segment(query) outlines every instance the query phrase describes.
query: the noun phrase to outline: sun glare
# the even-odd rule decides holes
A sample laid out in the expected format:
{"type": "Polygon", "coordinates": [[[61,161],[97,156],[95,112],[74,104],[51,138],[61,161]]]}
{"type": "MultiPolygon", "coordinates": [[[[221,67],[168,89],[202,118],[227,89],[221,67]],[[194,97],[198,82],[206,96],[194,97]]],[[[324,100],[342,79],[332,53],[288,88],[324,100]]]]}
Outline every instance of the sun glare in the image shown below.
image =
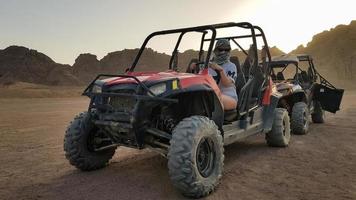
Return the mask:
{"type": "Polygon", "coordinates": [[[301,44],[306,45],[312,38],[316,34],[324,30],[328,30],[333,27],[339,24],[348,24],[352,19],[356,19],[356,14],[353,10],[356,6],[356,2],[354,1],[343,0],[335,1],[315,1],[301,0],[297,1],[289,0],[275,0],[267,1],[258,0],[254,1],[251,1],[244,5],[243,8],[236,8],[236,13],[231,13],[225,17],[232,19],[236,21],[249,21],[262,27],[266,33],[270,46],[276,46],[287,53],[294,49],[301,44]]]}

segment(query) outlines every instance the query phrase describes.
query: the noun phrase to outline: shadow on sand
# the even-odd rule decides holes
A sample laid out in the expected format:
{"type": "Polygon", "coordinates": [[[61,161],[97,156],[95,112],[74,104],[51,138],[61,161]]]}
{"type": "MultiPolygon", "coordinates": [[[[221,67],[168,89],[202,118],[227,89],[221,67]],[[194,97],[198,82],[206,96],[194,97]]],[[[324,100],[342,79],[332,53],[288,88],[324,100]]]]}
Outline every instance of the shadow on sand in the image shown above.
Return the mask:
{"type": "MultiPolygon", "coordinates": [[[[83,199],[87,200],[96,199],[118,199],[122,200],[127,199],[182,199],[183,197],[173,187],[169,178],[167,166],[167,160],[159,155],[151,152],[135,155],[137,156],[121,159],[113,159],[109,166],[100,170],[89,172],[82,172],[74,168],[63,175],[53,179],[47,183],[36,184],[22,188],[19,192],[19,199],[77,199],[75,200],[83,199]],[[21,193],[27,194],[27,196],[21,196],[21,193]]],[[[260,155],[262,156],[264,151],[269,147],[260,139],[252,138],[249,140],[235,143],[225,147],[225,169],[231,168],[233,163],[246,161],[249,156],[253,154],[254,159],[260,155]]],[[[119,148],[116,153],[121,153],[119,148]]]]}

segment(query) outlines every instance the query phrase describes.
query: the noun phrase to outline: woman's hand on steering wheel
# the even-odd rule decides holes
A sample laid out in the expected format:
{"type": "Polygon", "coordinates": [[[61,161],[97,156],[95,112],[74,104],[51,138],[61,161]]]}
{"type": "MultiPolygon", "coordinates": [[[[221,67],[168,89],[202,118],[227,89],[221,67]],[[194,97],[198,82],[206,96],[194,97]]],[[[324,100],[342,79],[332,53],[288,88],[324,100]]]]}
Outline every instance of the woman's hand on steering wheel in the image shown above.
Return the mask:
{"type": "Polygon", "coordinates": [[[219,65],[215,63],[210,62],[209,65],[209,67],[215,71],[216,72],[216,76],[214,78],[217,84],[219,84],[219,83],[221,79],[221,73],[223,70],[223,68],[219,65]]]}

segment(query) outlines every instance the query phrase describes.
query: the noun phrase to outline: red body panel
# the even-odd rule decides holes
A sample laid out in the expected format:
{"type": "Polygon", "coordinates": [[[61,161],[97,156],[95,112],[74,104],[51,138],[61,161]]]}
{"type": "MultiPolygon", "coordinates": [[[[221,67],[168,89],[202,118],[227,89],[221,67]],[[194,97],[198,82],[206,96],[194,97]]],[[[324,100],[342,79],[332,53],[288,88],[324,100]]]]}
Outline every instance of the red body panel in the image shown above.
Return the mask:
{"type": "Polygon", "coordinates": [[[272,86],[273,88],[272,84],[273,86],[272,80],[269,80],[269,83],[264,93],[262,101],[262,105],[266,105],[265,106],[270,104],[270,100],[272,92],[272,86]]]}
{"type": "MultiPolygon", "coordinates": [[[[220,98],[221,93],[215,81],[207,72],[207,70],[203,70],[202,73],[198,74],[184,73],[180,73],[175,71],[157,72],[129,72],[128,75],[130,75],[134,76],[142,82],[151,81],[175,79],[175,78],[179,79],[180,87],[183,88],[188,88],[195,85],[207,85],[213,89],[219,98],[220,98]]],[[[115,78],[110,78],[102,80],[106,82],[106,85],[113,85],[127,83],[134,83],[136,82],[133,78],[113,77],[115,78]]]]}

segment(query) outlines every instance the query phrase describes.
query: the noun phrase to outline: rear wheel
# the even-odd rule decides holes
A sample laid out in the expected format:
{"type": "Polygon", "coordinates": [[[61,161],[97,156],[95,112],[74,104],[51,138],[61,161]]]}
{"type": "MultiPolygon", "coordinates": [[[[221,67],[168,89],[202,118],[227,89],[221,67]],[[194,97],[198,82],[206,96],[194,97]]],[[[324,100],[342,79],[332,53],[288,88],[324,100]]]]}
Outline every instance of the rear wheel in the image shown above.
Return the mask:
{"type": "Polygon", "coordinates": [[[93,141],[97,139],[95,136],[98,130],[90,120],[90,116],[87,112],[83,112],[76,116],[67,129],[64,140],[64,147],[65,155],[69,162],[76,167],[81,170],[86,171],[94,170],[105,167],[114,154],[116,147],[108,149],[101,151],[94,151],[94,146],[93,141]]]}
{"type": "Polygon", "coordinates": [[[312,118],[313,123],[324,123],[325,121],[325,112],[322,108],[320,102],[315,102],[314,109],[314,111],[311,116],[312,118]]]}
{"type": "Polygon", "coordinates": [[[307,133],[309,128],[309,110],[307,105],[303,102],[297,102],[299,103],[295,103],[292,109],[291,120],[291,125],[292,133],[295,134],[302,135],[307,133]]]}
{"type": "Polygon", "coordinates": [[[184,195],[189,197],[198,198],[206,196],[213,191],[213,190],[218,183],[222,175],[224,155],[223,154],[223,144],[222,137],[217,127],[214,122],[206,117],[200,116],[193,116],[184,119],[179,123],[173,131],[173,135],[170,144],[168,155],[168,165],[170,177],[175,187],[184,195]]]}
{"type": "Polygon", "coordinates": [[[288,113],[286,109],[282,108],[276,108],[275,112],[275,116],[272,128],[272,130],[266,134],[266,139],[267,143],[269,146],[280,147],[284,147],[288,146],[290,139],[290,121],[288,113]]]}

